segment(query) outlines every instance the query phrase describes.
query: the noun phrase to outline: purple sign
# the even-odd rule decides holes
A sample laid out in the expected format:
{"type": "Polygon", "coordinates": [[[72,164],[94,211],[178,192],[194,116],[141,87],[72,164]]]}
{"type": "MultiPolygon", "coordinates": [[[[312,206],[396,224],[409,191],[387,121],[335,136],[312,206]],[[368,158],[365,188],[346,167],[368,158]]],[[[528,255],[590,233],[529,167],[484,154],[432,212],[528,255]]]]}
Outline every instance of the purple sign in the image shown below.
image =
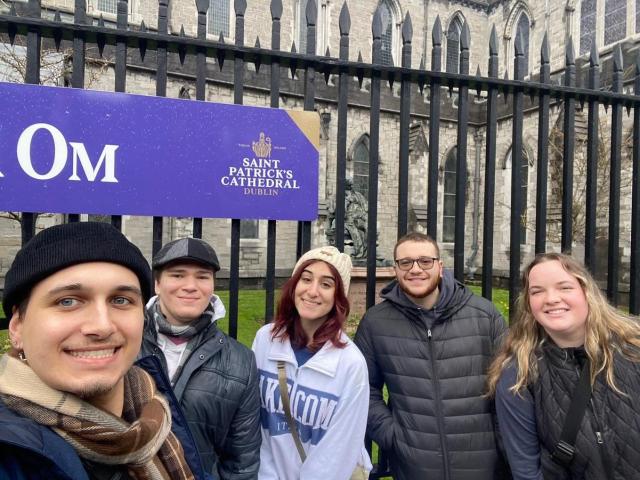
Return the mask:
{"type": "Polygon", "coordinates": [[[0,83],[0,96],[4,112],[0,117],[0,210],[44,212],[295,220],[317,219],[319,118],[316,113],[63,88],[0,83]]]}

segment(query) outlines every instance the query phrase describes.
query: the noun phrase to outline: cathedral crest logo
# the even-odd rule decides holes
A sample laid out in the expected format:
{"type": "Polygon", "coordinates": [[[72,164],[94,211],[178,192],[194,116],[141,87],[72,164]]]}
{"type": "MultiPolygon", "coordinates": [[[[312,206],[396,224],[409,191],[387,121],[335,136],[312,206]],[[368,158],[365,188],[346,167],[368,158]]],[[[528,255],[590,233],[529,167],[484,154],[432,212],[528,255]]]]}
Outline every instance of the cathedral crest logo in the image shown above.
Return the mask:
{"type": "Polygon", "coordinates": [[[256,156],[260,158],[270,158],[272,146],[270,137],[266,137],[264,132],[260,132],[259,139],[260,140],[252,142],[252,149],[256,156]]]}

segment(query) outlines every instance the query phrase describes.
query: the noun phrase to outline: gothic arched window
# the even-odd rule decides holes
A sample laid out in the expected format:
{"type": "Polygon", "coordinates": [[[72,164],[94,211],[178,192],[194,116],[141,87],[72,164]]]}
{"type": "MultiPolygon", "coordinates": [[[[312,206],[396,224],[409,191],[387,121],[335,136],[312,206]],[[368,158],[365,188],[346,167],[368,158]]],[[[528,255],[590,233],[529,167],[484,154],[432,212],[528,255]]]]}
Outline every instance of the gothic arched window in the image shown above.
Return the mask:
{"type": "Polygon", "coordinates": [[[446,57],[446,72],[453,73],[459,73],[460,42],[460,38],[462,30],[462,23],[459,16],[456,16],[450,24],[447,34],[446,57]]]}
{"type": "MultiPolygon", "coordinates": [[[[523,12],[520,16],[517,23],[515,38],[517,43],[522,37],[522,42],[524,49],[524,56],[525,76],[529,69],[529,50],[530,28],[530,22],[528,16],[523,12]]],[[[514,56],[515,54],[515,46],[514,48],[514,56]]]]}
{"type": "Polygon", "coordinates": [[[446,159],[444,167],[444,189],[442,242],[453,242],[455,239],[455,211],[456,189],[456,177],[457,147],[454,147],[449,153],[446,159]]]}
{"type": "Polygon", "coordinates": [[[604,44],[607,45],[618,41],[622,39],[626,36],[626,14],[627,0],[606,0],[605,3],[604,30],[604,44]]]}
{"type": "Polygon", "coordinates": [[[227,39],[230,35],[230,0],[209,0],[209,7],[207,13],[207,33],[219,37],[220,33],[227,39]]]}
{"type": "Polygon", "coordinates": [[[381,42],[382,43],[381,62],[384,65],[393,65],[393,35],[394,21],[393,10],[390,4],[387,0],[383,0],[380,5],[382,17],[382,26],[383,26],[381,42]]]}
{"type": "Polygon", "coordinates": [[[580,56],[589,52],[595,39],[596,29],[597,15],[596,0],[582,0],[580,15],[580,46],[579,48],[580,56]]]}
{"type": "Polygon", "coordinates": [[[358,141],[352,151],[353,171],[353,189],[361,194],[366,198],[368,198],[369,168],[369,139],[367,135],[363,135],[358,141]]]}

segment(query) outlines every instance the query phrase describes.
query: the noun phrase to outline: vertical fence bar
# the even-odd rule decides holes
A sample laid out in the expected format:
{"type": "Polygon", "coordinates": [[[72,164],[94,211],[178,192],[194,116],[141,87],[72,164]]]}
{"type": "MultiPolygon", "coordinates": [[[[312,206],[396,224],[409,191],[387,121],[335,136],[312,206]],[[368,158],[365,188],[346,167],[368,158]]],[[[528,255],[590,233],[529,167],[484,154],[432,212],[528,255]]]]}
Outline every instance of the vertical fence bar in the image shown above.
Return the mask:
{"type": "MultiPolygon", "coordinates": [[[[72,65],[71,86],[74,88],[84,88],[85,70],[85,54],[86,50],[84,33],[80,32],[75,32],[73,38],[73,45],[72,50],[73,54],[72,65]]],[[[74,5],[74,23],[80,25],[86,24],[86,0],[75,0],[74,5]]],[[[68,222],[77,222],[81,219],[79,214],[68,214],[67,218],[68,222]]]]}
{"type": "MultiPolygon", "coordinates": [[[[231,226],[231,245],[230,268],[229,297],[229,335],[233,338],[237,338],[238,307],[239,293],[239,268],[240,246],[240,219],[232,219],[231,226]]],[[[244,58],[241,53],[236,52],[234,56],[234,104],[243,104],[244,84],[244,58]]],[[[234,0],[234,7],[236,15],[235,32],[235,45],[240,46],[244,46],[244,15],[247,7],[246,0],[234,0]]]]}
{"type": "MultiPolygon", "coordinates": [[[[370,113],[370,139],[369,162],[367,239],[367,273],[366,308],[372,307],[375,303],[376,269],[377,216],[378,184],[379,144],[380,100],[380,70],[374,69],[371,74],[370,113]]],[[[373,42],[372,49],[372,64],[381,65],[381,51],[382,47],[381,38],[383,28],[381,6],[379,6],[373,16],[372,27],[373,42]]]]}
{"type": "MultiPolygon", "coordinates": [[[[519,290],[520,281],[521,243],[521,229],[523,220],[522,175],[522,167],[523,159],[522,150],[524,94],[521,88],[517,88],[513,95],[513,115],[511,157],[511,206],[510,227],[509,300],[510,312],[514,312],[514,306],[519,290]]],[[[521,82],[526,74],[524,60],[524,48],[522,36],[517,35],[515,41],[514,80],[521,82]]]]}
{"type": "MultiPolygon", "coordinates": [[[[618,282],[619,272],[620,210],[621,160],[622,138],[622,114],[623,106],[616,100],[612,100],[611,134],[610,188],[609,209],[609,239],[607,285],[607,294],[610,302],[617,307],[619,299],[618,282]]],[[[617,93],[622,92],[623,72],[623,61],[621,47],[617,43],[613,53],[613,68],[612,91],[617,93]]]]}
{"type": "MultiPolygon", "coordinates": [[[[483,251],[482,256],[483,260],[482,273],[482,294],[486,299],[492,300],[493,253],[494,219],[495,183],[496,146],[497,126],[497,99],[498,91],[495,86],[489,84],[487,95],[486,159],[485,164],[484,214],[483,239],[483,251]]],[[[488,76],[492,78],[497,78],[499,65],[498,52],[498,43],[495,25],[493,25],[490,37],[489,49],[488,76]]]]}
{"type": "MultiPolygon", "coordinates": [[[[585,266],[593,273],[595,273],[595,251],[596,229],[597,195],[598,143],[599,103],[594,97],[589,97],[588,107],[587,162],[586,196],[585,245],[585,266]]],[[[595,39],[592,44],[588,82],[588,88],[592,90],[599,90],[599,61],[598,50],[595,39]]]]}
{"type": "MultiPolygon", "coordinates": [[[[564,101],[563,144],[563,169],[562,192],[562,215],[561,238],[561,249],[563,253],[571,253],[572,247],[572,235],[573,221],[572,216],[573,208],[573,180],[574,158],[575,120],[575,99],[570,95],[565,97],[564,101]]],[[[573,41],[570,36],[566,49],[565,61],[566,61],[564,85],[568,87],[575,87],[575,63],[573,41]]]]}
{"type": "MultiPolygon", "coordinates": [[[[29,27],[27,35],[26,67],[25,78],[25,83],[36,84],[40,83],[41,36],[37,27],[29,27]]],[[[21,219],[21,240],[23,245],[29,241],[34,236],[37,213],[27,212],[22,212],[21,219]]],[[[41,18],[41,4],[40,0],[29,0],[27,7],[27,16],[33,18],[41,18]]]]}
{"type": "MultiPolygon", "coordinates": [[[[335,212],[335,223],[334,227],[336,242],[336,246],[340,251],[344,251],[345,192],[346,165],[347,149],[348,103],[349,83],[350,79],[346,70],[340,70],[338,88],[337,164],[336,179],[335,212]]],[[[339,18],[340,40],[340,50],[339,54],[340,60],[348,61],[349,57],[349,35],[351,23],[349,11],[346,0],[342,6],[339,18]]]]}
{"type": "MultiPolygon", "coordinates": [[[[159,42],[157,48],[156,94],[156,96],[166,96],[167,76],[167,63],[168,63],[166,42],[159,42]]],[[[160,249],[162,245],[163,227],[163,218],[158,216],[153,216],[152,239],[152,252],[154,256],[160,249]]],[[[159,0],[158,23],[158,34],[168,34],[168,8],[169,0],[159,0]]]]}
{"type": "MultiPolygon", "coordinates": [[[[307,35],[306,55],[315,56],[316,52],[316,35],[317,7],[316,0],[308,0],[306,7],[307,35]]],[[[305,68],[304,111],[314,111],[315,107],[315,67],[311,64],[307,64],[305,68]]],[[[311,245],[311,221],[304,221],[299,223],[301,236],[300,241],[300,253],[302,254],[309,250],[311,245]]]]}
{"type": "MultiPolygon", "coordinates": [[[[207,74],[206,51],[203,47],[198,47],[196,51],[196,100],[206,101],[206,81],[207,74]]],[[[207,14],[210,4],[209,0],[196,0],[197,16],[197,38],[201,40],[206,40],[207,30],[207,14]]],[[[192,221],[193,238],[202,238],[202,228],[203,222],[202,218],[194,217],[192,221]]]]}
{"type": "MultiPolygon", "coordinates": [[[[408,223],[408,192],[409,148],[409,133],[411,102],[411,80],[403,74],[401,82],[400,111],[400,131],[399,164],[398,205],[398,214],[397,235],[398,239],[407,233],[408,223]]],[[[402,62],[401,64],[403,68],[411,68],[411,58],[412,48],[411,44],[413,32],[411,18],[407,11],[402,27],[402,62]]]]}
{"type": "MultiPolygon", "coordinates": [[[[459,86],[457,146],[456,173],[455,223],[454,266],[454,276],[459,281],[464,281],[465,214],[466,207],[467,165],[467,152],[468,118],[469,107],[468,102],[468,86],[466,82],[459,86]]],[[[460,74],[467,75],[469,71],[469,56],[470,34],[468,24],[465,20],[460,37],[460,74]]]]}
{"type": "MultiPolygon", "coordinates": [[[[277,225],[275,220],[269,220],[267,228],[267,265],[265,283],[265,323],[272,321],[274,316],[275,274],[276,252],[276,235],[277,225]]],[[[283,9],[282,0],[272,0],[270,6],[272,21],[271,44],[271,51],[280,51],[281,35],[281,18],[283,9]]],[[[273,108],[279,108],[280,79],[280,59],[275,55],[272,59],[270,74],[270,106],[273,108]]]]}
{"type": "MultiPolygon", "coordinates": [[[[632,192],[631,241],[630,284],[629,312],[634,315],[640,314],[640,201],[640,109],[637,104],[634,106],[633,123],[633,153],[632,192]]],[[[634,95],[640,96],[640,53],[636,58],[634,73],[635,77],[634,84],[634,95]]]]}
{"type": "MultiPolygon", "coordinates": [[[[539,104],[538,133],[538,166],[536,188],[536,217],[535,254],[545,253],[546,247],[547,207],[548,151],[549,127],[549,113],[550,97],[548,93],[541,91],[538,97],[539,104]]],[[[544,84],[550,84],[550,56],[548,40],[548,34],[546,31],[542,42],[541,53],[540,82],[544,84]]]]}
{"type": "MultiPolygon", "coordinates": [[[[427,204],[427,233],[435,240],[437,240],[437,210],[438,196],[437,194],[438,176],[439,139],[440,119],[440,91],[441,83],[439,78],[431,77],[429,81],[429,146],[428,181],[427,204]]],[[[442,40],[442,27],[439,15],[437,15],[432,32],[432,57],[431,70],[435,72],[441,72],[442,40]]]]}
{"type": "MultiPolygon", "coordinates": [[[[73,38],[73,48],[72,71],[72,75],[71,84],[73,88],[84,88],[85,70],[85,54],[86,50],[85,41],[85,36],[83,32],[75,32],[73,38]]],[[[75,0],[74,5],[74,23],[77,24],[82,25],[86,24],[86,0],[75,0]]]]}
{"type": "MultiPolygon", "coordinates": [[[[125,36],[116,36],[115,68],[115,92],[125,92],[126,82],[127,58],[127,41],[125,36]]],[[[128,29],[128,0],[118,0],[117,5],[117,12],[116,27],[119,32],[126,32],[128,29]]],[[[111,224],[119,230],[122,230],[122,219],[121,215],[111,215],[111,224]]]]}

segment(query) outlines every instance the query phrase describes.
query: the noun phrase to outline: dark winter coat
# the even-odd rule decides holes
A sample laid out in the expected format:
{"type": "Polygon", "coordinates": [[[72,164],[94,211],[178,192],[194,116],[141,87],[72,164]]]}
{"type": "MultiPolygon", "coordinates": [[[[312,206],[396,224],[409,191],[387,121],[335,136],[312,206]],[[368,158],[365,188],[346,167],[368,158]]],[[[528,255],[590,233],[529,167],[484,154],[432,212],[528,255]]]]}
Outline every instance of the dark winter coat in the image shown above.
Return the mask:
{"type": "Polygon", "coordinates": [[[474,295],[445,269],[441,282],[439,299],[432,309],[425,310],[408,299],[395,281],[382,290],[384,301],[368,310],[358,328],[355,341],[367,360],[371,389],[368,434],[389,455],[394,477],[398,480],[434,479],[449,480],[493,480],[502,476],[495,440],[492,402],[483,397],[485,390],[485,374],[506,327],[504,320],[490,301],[474,295]],[[384,383],[388,388],[389,406],[384,402],[382,392],[384,383]]]}
{"type": "Polygon", "coordinates": [[[561,348],[550,342],[541,347],[543,353],[538,359],[539,377],[530,387],[535,404],[536,422],[541,448],[541,462],[544,478],[551,480],[575,479],[596,480],[639,480],[640,474],[640,365],[617,355],[614,362],[615,380],[619,389],[627,395],[620,395],[608,386],[602,373],[597,376],[590,403],[582,420],[575,447],[575,455],[568,472],[553,461],[551,455],[559,439],[568,411],[574,389],[579,377],[581,350],[561,348]]]}
{"type": "MultiPolygon", "coordinates": [[[[213,321],[208,328],[201,333],[199,342],[193,349],[174,385],[174,391],[194,436],[206,471],[224,480],[249,480],[257,478],[261,440],[260,421],[260,402],[256,364],[253,352],[218,329],[213,321]]],[[[166,360],[157,342],[156,328],[151,316],[147,315],[141,353],[145,355],[152,354],[159,358],[166,372],[167,368],[166,360]]]]}
{"type": "MultiPolygon", "coordinates": [[[[50,428],[42,425],[7,408],[0,399],[0,479],[23,480],[90,480],[81,460],[71,445],[50,428]]],[[[185,420],[172,393],[168,380],[161,372],[161,368],[156,358],[144,358],[137,363],[153,376],[159,392],[163,394],[170,404],[172,416],[172,430],[180,442],[184,450],[185,458],[197,480],[208,479],[202,468],[196,447],[185,420]]]]}

